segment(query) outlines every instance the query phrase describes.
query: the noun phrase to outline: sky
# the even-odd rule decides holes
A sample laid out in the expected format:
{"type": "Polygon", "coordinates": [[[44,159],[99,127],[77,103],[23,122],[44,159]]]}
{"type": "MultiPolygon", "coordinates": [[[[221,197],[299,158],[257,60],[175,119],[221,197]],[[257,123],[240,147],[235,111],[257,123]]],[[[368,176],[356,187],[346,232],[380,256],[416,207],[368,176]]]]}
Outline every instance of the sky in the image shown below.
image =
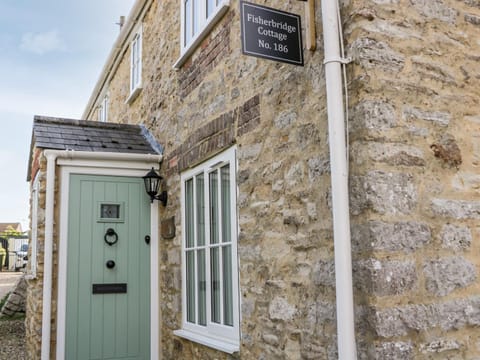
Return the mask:
{"type": "Polygon", "coordinates": [[[24,231],[29,229],[29,185],[26,180],[33,119],[33,115],[41,115],[79,119],[85,107],[119,31],[118,22],[121,15],[127,16],[135,0],[83,0],[79,1],[59,0],[0,0],[0,222],[20,222],[24,231]]]}

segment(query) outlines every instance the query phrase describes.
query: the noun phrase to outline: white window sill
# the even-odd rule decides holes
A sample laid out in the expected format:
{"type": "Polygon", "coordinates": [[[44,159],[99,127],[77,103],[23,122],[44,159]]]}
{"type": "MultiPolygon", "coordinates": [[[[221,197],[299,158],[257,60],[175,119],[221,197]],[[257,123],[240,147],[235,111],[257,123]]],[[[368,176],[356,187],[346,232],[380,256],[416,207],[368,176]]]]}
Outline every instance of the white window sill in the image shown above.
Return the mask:
{"type": "Polygon", "coordinates": [[[25,279],[28,280],[36,280],[37,278],[36,273],[26,273],[25,275],[25,279]]]}
{"type": "Polygon", "coordinates": [[[126,104],[130,105],[138,96],[140,93],[142,89],[142,87],[138,86],[132,91],[126,101],[126,104]]]}
{"type": "Polygon", "coordinates": [[[177,336],[206,346],[224,352],[231,354],[235,353],[239,351],[239,345],[224,341],[224,340],[215,339],[207,336],[205,336],[185,330],[176,330],[172,333],[177,336]]]}
{"type": "Polygon", "coordinates": [[[188,45],[181,49],[181,54],[178,60],[174,63],[173,68],[178,70],[183,65],[196,49],[200,44],[201,42],[216,24],[223,16],[227,12],[229,8],[229,2],[225,1],[222,5],[220,5],[216,12],[212,15],[210,19],[203,29],[194,37],[188,45]]]}

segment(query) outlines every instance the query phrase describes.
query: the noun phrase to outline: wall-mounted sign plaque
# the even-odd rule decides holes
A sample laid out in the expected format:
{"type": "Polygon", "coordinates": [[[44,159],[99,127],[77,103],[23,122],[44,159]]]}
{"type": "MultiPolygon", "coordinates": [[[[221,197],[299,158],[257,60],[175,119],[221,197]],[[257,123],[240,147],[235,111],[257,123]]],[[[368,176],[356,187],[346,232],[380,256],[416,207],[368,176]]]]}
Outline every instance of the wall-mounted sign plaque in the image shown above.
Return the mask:
{"type": "Polygon", "coordinates": [[[242,52],[245,54],[279,61],[302,66],[304,65],[301,29],[301,17],[298,15],[242,1],[240,3],[241,11],[242,52]]]}
{"type": "Polygon", "coordinates": [[[162,221],[161,224],[161,234],[164,239],[171,239],[175,237],[175,219],[176,218],[172,217],[170,218],[162,221]]]}

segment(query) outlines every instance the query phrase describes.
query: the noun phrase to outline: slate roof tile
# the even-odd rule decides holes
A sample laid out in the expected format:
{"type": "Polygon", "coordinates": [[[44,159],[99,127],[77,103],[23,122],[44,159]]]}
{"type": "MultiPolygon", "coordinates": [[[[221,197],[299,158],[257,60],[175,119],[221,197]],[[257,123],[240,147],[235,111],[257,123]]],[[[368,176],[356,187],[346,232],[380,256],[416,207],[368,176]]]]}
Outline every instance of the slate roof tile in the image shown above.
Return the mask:
{"type": "Polygon", "coordinates": [[[38,116],[34,116],[32,145],[39,148],[99,152],[115,152],[134,153],[159,154],[163,152],[163,148],[154,138],[143,125],[135,125],[108,123],[92,121],[78,120],[38,116]]]}

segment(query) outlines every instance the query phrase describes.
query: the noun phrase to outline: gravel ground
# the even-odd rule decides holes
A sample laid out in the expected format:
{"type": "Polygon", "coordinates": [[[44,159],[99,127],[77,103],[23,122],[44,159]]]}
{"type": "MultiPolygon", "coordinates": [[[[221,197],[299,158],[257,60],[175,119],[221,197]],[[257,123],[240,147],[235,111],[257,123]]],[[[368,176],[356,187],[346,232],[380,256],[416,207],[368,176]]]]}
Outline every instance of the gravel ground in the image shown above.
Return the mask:
{"type": "Polygon", "coordinates": [[[23,319],[19,320],[12,320],[0,319],[0,360],[26,360],[25,349],[25,327],[23,319]]]}

